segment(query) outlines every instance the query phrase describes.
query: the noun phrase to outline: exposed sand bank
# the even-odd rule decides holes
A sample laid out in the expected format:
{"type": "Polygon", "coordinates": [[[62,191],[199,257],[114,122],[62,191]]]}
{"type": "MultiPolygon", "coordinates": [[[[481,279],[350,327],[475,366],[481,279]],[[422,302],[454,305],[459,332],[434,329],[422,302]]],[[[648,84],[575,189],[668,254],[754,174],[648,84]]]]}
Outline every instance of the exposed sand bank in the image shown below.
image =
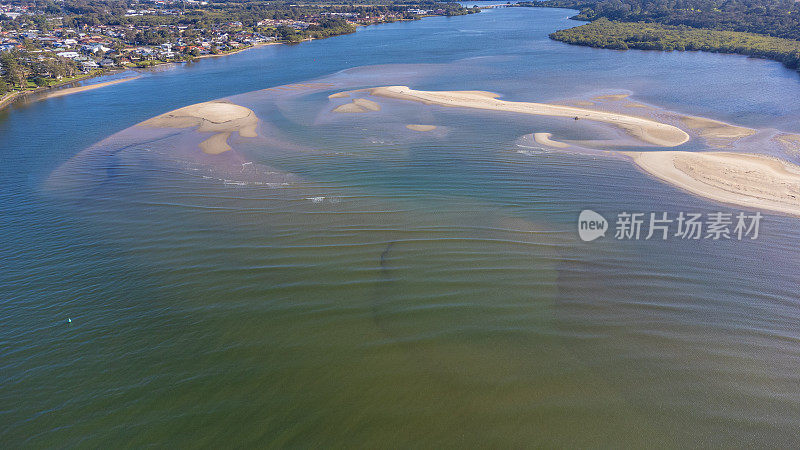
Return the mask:
{"type": "Polygon", "coordinates": [[[339,93],[335,93],[328,96],[329,99],[344,98],[350,97],[350,94],[349,94],[345,92],[341,92],[339,93]]]}
{"type": "Polygon", "coordinates": [[[407,128],[414,131],[426,132],[434,130],[437,128],[435,125],[413,124],[406,125],[406,129],[407,128]]]}
{"type": "Polygon", "coordinates": [[[496,98],[498,94],[481,91],[418,91],[405,86],[387,86],[367,90],[371,95],[418,102],[431,105],[480,109],[538,115],[574,118],[603,122],[622,128],[631,135],[641,140],[657,146],[671,147],[683,144],[689,140],[689,135],[677,127],[652,120],[618,113],[592,110],[569,106],[545,104],[540,103],[503,101],[496,98]]]}
{"type": "Polygon", "coordinates": [[[698,132],[698,134],[707,140],[710,145],[721,147],[726,146],[738,139],[749,136],[756,133],[756,130],[744,127],[737,126],[707,118],[691,116],[684,116],[680,119],[686,126],[698,132]]]}
{"type": "Polygon", "coordinates": [[[535,142],[539,144],[557,148],[566,148],[570,146],[569,144],[551,139],[552,133],[534,133],[534,138],[535,142]]]}
{"type": "Polygon", "coordinates": [[[380,111],[381,109],[380,105],[373,101],[365,99],[354,99],[349,103],[339,106],[333,110],[333,112],[342,113],[364,113],[374,111],[380,111]]]}
{"type": "Polygon", "coordinates": [[[673,151],[657,151],[655,152],[624,152],[642,169],[660,179],[702,197],[730,204],[774,211],[796,216],[800,216],[800,166],[763,155],[720,152],[708,152],[700,153],[673,151]]]}
{"type": "Polygon", "coordinates": [[[603,95],[595,97],[594,96],[594,100],[603,101],[617,101],[625,99],[631,95],[629,94],[611,94],[607,95],[603,95]]]}
{"type": "Polygon", "coordinates": [[[258,118],[252,110],[226,101],[219,100],[187,106],[152,118],[137,125],[138,126],[164,128],[184,128],[197,127],[195,131],[218,133],[199,144],[204,153],[217,154],[230,150],[227,140],[233,132],[238,132],[241,137],[257,137],[258,118]]]}
{"type": "Polygon", "coordinates": [[[134,76],[126,78],[83,86],[61,89],[50,92],[41,97],[44,99],[55,98],[80,92],[92,90],[104,87],[129,81],[139,78],[141,76],[134,76]]]}

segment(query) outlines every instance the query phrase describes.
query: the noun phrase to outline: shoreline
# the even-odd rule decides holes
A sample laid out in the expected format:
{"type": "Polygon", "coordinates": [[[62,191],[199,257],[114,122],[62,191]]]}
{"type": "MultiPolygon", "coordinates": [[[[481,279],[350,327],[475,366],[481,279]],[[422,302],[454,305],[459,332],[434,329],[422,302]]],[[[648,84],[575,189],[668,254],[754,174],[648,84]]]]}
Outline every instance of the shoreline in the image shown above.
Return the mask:
{"type": "MultiPolygon", "coordinates": [[[[297,42],[284,42],[280,41],[259,43],[239,49],[223,53],[203,55],[192,57],[192,59],[179,61],[160,61],[148,67],[134,67],[126,66],[114,69],[106,73],[96,74],[88,74],[66,82],[60,82],[49,86],[22,91],[17,91],[7,94],[0,98],[0,112],[12,104],[30,95],[44,92],[51,89],[55,89],[73,83],[117,73],[127,70],[144,70],[169,64],[181,64],[198,61],[202,59],[233,55],[239,53],[259,47],[274,45],[298,44],[304,42],[319,40],[311,37],[297,42]]],[[[356,28],[400,22],[421,20],[430,17],[440,17],[436,15],[426,15],[416,19],[400,19],[394,22],[383,22],[368,24],[356,24],[356,28]]],[[[343,33],[318,39],[326,39],[344,35],[349,33],[343,33]]]]}
{"type": "Polygon", "coordinates": [[[104,82],[69,88],[56,90],[53,92],[49,92],[44,95],[41,100],[60,97],[72,94],[96,89],[121,83],[134,80],[140,78],[142,75],[136,75],[130,77],[104,82]]]}
{"type": "Polygon", "coordinates": [[[58,89],[71,84],[92,79],[124,72],[126,69],[119,69],[99,74],[88,74],[66,81],[60,81],[50,86],[44,86],[29,90],[21,91],[15,91],[4,95],[0,100],[0,112],[15,102],[36,94],[44,93],[51,90],[58,90],[58,89]]]}
{"type": "MultiPolygon", "coordinates": [[[[286,45],[288,42],[267,42],[256,44],[224,53],[203,55],[193,57],[192,59],[180,61],[160,61],[151,66],[140,68],[127,66],[118,68],[105,73],[95,74],[87,74],[78,78],[64,82],[58,82],[50,86],[36,88],[31,90],[19,91],[8,93],[0,98],[0,113],[9,106],[29,96],[65,86],[69,84],[122,72],[126,70],[145,70],[170,64],[183,64],[198,61],[202,59],[219,57],[232,55],[256,48],[273,45],[286,45]]],[[[303,40],[297,43],[312,41],[316,39],[311,38],[303,40]]],[[[335,37],[341,35],[336,35],[328,37],[335,37]]]]}
{"type": "MultiPolygon", "coordinates": [[[[271,45],[280,45],[285,43],[281,42],[258,43],[247,47],[224,53],[197,56],[190,60],[182,61],[163,61],[144,68],[130,67],[126,66],[115,69],[108,72],[100,73],[87,74],[68,81],[58,82],[50,86],[45,86],[23,91],[15,91],[7,94],[0,98],[0,112],[13,104],[28,97],[38,94],[46,93],[51,90],[57,91],[61,88],[70,84],[116,74],[121,73],[127,70],[145,70],[172,64],[183,64],[200,60],[206,58],[227,56],[239,53],[259,47],[271,45]]],[[[96,84],[99,85],[78,86],[64,90],[76,89],[64,94],[58,94],[57,92],[49,93],[39,100],[45,100],[51,98],[57,98],[62,96],[111,85],[123,82],[120,80],[113,80],[96,84]]],[[[125,78],[124,81],[128,81],[141,77],[141,75],[125,78]]]]}
{"type": "MultiPolygon", "coordinates": [[[[223,53],[202,55],[194,57],[190,60],[184,62],[191,62],[196,61],[202,59],[219,57],[232,55],[256,48],[261,47],[273,45],[282,45],[286,43],[280,42],[266,42],[264,43],[259,43],[239,49],[223,53]]],[[[167,64],[170,62],[166,62],[163,64],[167,64]]]]}

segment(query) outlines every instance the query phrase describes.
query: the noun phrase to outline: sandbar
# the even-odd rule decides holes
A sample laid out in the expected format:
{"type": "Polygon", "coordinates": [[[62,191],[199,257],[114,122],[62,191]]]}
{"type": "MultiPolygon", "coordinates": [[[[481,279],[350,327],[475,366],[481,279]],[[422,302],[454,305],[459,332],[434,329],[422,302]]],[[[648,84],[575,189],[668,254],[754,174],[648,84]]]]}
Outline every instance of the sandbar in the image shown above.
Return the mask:
{"type": "Polygon", "coordinates": [[[800,166],[765,155],[722,152],[705,152],[655,151],[653,152],[624,152],[642,169],[660,179],[701,197],[730,204],[778,212],[800,217],[800,166]]]}
{"type": "Polygon", "coordinates": [[[379,104],[371,100],[363,99],[358,98],[353,100],[349,103],[339,106],[333,110],[333,112],[342,113],[364,113],[374,111],[380,111],[381,109],[379,104]]]}
{"type": "Polygon", "coordinates": [[[43,99],[55,98],[80,92],[92,90],[129,81],[130,81],[141,77],[139,75],[100,83],[83,86],[61,89],[50,92],[43,96],[43,99]]]}
{"type": "Polygon", "coordinates": [[[691,116],[684,116],[680,119],[686,126],[696,131],[712,145],[719,147],[728,145],[737,139],[749,136],[757,132],[753,129],[732,125],[727,123],[707,118],[691,116]]]}
{"type": "Polygon", "coordinates": [[[603,95],[595,97],[594,96],[594,100],[602,101],[604,100],[617,101],[622,100],[630,96],[630,94],[610,94],[608,95],[603,95]]]}
{"type": "Polygon", "coordinates": [[[434,130],[437,128],[435,125],[413,124],[406,125],[406,129],[407,128],[414,131],[426,132],[434,130]]]}
{"type": "Polygon", "coordinates": [[[219,154],[232,149],[228,144],[227,141],[230,136],[231,132],[225,132],[223,133],[218,133],[213,135],[209,138],[199,144],[199,147],[207,154],[219,154]]]}
{"type": "Polygon", "coordinates": [[[539,144],[557,148],[566,148],[570,146],[569,144],[551,139],[552,135],[551,133],[534,133],[534,138],[535,142],[539,144]]]}
{"type": "Polygon", "coordinates": [[[388,86],[366,89],[371,95],[419,102],[424,104],[451,107],[457,107],[510,112],[591,120],[610,124],[621,128],[638,139],[657,146],[670,147],[681,145],[689,140],[689,135],[680,128],[645,118],[610,112],[593,110],[569,106],[527,102],[518,102],[499,100],[497,94],[481,91],[427,91],[413,90],[406,86],[388,86]]]}
{"type": "Polygon", "coordinates": [[[241,137],[257,137],[258,118],[253,111],[248,108],[222,100],[216,100],[192,105],[174,110],[147,120],[137,125],[145,127],[170,128],[187,128],[196,127],[197,132],[211,132],[216,134],[202,142],[200,146],[204,153],[211,154],[218,154],[230,150],[227,140],[233,132],[238,132],[241,137]]]}
{"type": "Polygon", "coordinates": [[[790,153],[800,153],[800,135],[794,134],[779,134],[775,139],[790,153]]]}

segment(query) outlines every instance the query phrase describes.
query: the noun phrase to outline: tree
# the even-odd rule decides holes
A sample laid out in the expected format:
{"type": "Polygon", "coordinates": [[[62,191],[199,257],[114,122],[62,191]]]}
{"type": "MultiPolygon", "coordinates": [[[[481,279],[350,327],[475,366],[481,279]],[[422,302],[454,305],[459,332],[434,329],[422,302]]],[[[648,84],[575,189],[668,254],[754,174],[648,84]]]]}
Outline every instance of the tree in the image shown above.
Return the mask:
{"type": "Polygon", "coordinates": [[[3,77],[5,82],[12,86],[16,85],[21,88],[25,88],[27,84],[27,77],[30,71],[21,63],[22,53],[17,50],[12,50],[14,51],[5,52],[0,55],[0,65],[1,63],[4,71],[3,77]]]}

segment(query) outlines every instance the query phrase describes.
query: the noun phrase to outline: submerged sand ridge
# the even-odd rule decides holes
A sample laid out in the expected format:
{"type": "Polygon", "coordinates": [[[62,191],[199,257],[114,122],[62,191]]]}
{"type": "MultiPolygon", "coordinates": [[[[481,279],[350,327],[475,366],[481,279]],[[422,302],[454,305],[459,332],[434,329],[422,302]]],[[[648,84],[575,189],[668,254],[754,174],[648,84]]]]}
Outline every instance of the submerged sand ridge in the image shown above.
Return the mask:
{"type": "Polygon", "coordinates": [[[406,86],[387,86],[364,90],[371,95],[396,99],[414,101],[430,105],[479,109],[571,118],[596,121],[610,124],[623,129],[633,136],[643,141],[657,146],[670,147],[681,145],[689,140],[689,135],[680,128],[645,118],[611,112],[591,110],[577,107],[529,102],[518,102],[499,100],[497,94],[481,91],[426,91],[414,90],[406,86]]]}
{"type": "Polygon", "coordinates": [[[222,100],[200,103],[177,109],[144,121],[136,126],[164,128],[184,128],[197,127],[196,131],[217,133],[201,143],[200,147],[205,154],[218,154],[232,149],[226,142],[233,132],[238,132],[241,137],[257,137],[258,118],[253,111],[248,108],[222,100]]]}

